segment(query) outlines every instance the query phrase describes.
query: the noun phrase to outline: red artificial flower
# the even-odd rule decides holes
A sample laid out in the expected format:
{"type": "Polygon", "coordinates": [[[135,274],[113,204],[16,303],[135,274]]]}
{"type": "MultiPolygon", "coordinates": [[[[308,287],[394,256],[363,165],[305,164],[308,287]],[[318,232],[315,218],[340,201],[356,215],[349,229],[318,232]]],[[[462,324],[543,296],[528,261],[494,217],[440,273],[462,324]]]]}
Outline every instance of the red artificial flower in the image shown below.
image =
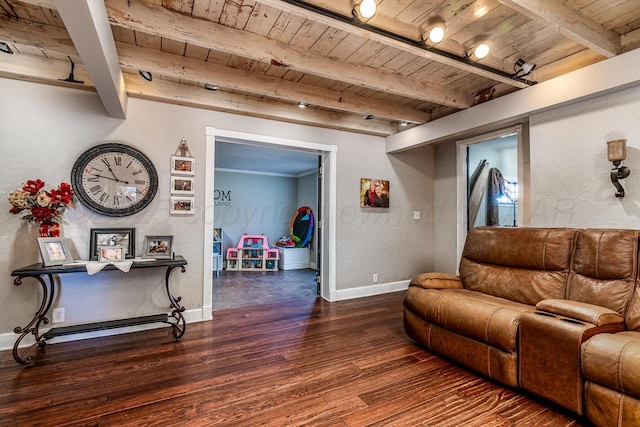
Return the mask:
{"type": "Polygon", "coordinates": [[[31,212],[33,216],[36,221],[42,221],[50,219],[52,216],[52,212],[50,208],[37,205],[36,205],[32,207],[31,212]]]}
{"type": "Polygon", "coordinates": [[[58,203],[66,205],[70,203],[74,194],[74,192],[71,188],[69,184],[65,183],[61,183],[58,190],[54,189],[46,193],[51,199],[54,203],[58,203]]]}
{"type": "Polygon", "coordinates": [[[23,188],[24,192],[25,191],[31,195],[33,196],[37,194],[39,190],[43,188],[45,184],[42,180],[38,179],[34,180],[28,180],[23,188]]]}

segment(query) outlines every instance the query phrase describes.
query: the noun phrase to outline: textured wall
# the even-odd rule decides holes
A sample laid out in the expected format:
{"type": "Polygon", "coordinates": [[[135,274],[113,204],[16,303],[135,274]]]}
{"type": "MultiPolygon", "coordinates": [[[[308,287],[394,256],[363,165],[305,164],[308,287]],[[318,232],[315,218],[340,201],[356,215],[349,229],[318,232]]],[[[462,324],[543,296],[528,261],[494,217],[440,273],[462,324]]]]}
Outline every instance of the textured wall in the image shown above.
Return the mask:
{"type": "MultiPolygon", "coordinates": [[[[24,326],[32,317],[39,297],[36,283],[26,283],[19,287],[12,286],[11,270],[41,260],[37,248],[35,227],[23,225],[16,216],[10,214],[6,195],[27,179],[40,178],[52,185],[68,180],[73,162],[86,149],[104,140],[119,140],[138,147],[153,160],[160,176],[159,193],[149,207],[136,215],[119,219],[100,216],[80,206],[65,213],[64,236],[70,239],[80,258],[87,258],[90,229],[98,227],[136,227],[139,249],[145,234],[171,234],[175,236],[175,249],[186,257],[189,263],[186,274],[176,274],[175,288],[187,309],[198,309],[202,304],[204,269],[203,233],[205,228],[204,195],[205,159],[205,130],[207,126],[311,142],[337,145],[337,290],[372,285],[371,274],[377,271],[380,283],[405,280],[432,266],[433,230],[433,150],[428,148],[387,157],[382,138],[215,112],[130,98],[128,102],[128,118],[124,120],[109,118],[95,93],[0,78],[0,172],[0,208],[0,234],[8,250],[0,252],[0,277],[6,282],[0,289],[0,300],[7,302],[0,314],[0,337],[12,337],[14,326],[24,326]],[[186,137],[192,154],[198,159],[196,179],[196,214],[192,216],[171,216],[169,212],[169,161],[182,137],[186,137]],[[359,206],[359,179],[372,176],[391,180],[392,207],[384,212],[363,211],[359,206]],[[423,216],[417,221],[412,219],[414,210],[420,210],[423,216]]],[[[160,285],[164,277],[133,273],[124,280],[121,272],[115,272],[89,278],[83,274],[65,277],[63,291],[53,305],[66,308],[66,322],[72,323],[154,313],[167,302],[160,285]]]]}
{"type": "Polygon", "coordinates": [[[531,117],[531,226],[541,226],[640,228],[640,207],[640,88],[634,88],[531,117]],[[631,175],[622,182],[626,192],[625,198],[619,199],[614,196],[615,189],[610,180],[611,163],[607,159],[607,140],[627,138],[627,159],[622,163],[630,167],[631,175]]]}

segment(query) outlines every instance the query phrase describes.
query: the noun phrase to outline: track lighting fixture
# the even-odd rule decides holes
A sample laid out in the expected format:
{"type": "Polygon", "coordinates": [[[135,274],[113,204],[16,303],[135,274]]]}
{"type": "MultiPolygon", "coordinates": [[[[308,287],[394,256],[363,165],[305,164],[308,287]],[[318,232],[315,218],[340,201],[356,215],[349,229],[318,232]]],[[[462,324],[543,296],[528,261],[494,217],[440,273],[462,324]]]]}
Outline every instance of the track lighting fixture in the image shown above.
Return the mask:
{"type": "Polygon", "coordinates": [[[468,51],[467,53],[467,57],[474,60],[480,60],[485,58],[488,56],[490,49],[489,45],[485,43],[481,43],[476,46],[468,51]]]}
{"type": "Polygon", "coordinates": [[[352,10],[352,15],[361,22],[365,22],[372,18],[376,14],[377,5],[375,0],[363,0],[359,3],[355,4],[352,10]]]}
{"type": "Polygon", "coordinates": [[[4,42],[0,42],[0,52],[1,52],[9,54],[13,54],[13,50],[11,48],[8,43],[4,42]]]}
{"type": "Polygon", "coordinates": [[[440,43],[444,39],[445,33],[445,25],[442,23],[438,23],[427,29],[423,35],[423,41],[426,43],[432,44],[434,45],[440,43]]]}
{"type": "Polygon", "coordinates": [[[523,77],[528,75],[536,68],[536,64],[527,63],[523,58],[519,58],[514,65],[514,72],[513,76],[518,77],[523,77]]]}
{"type": "MultiPolygon", "coordinates": [[[[368,23],[368,19],[363,16],[360,9],[365,9],[365,4],[376,4],[376,0],[355,0],[350,4],[354,5],[351,10],[351,14],[338,13],[326,6],[322,6],[318,3],[329,5],[329,1],[313,2],[306,0],[282,0],[282,2],[296,6],[312,13],[317,13],[327,18],[346,24],[361,28],[365,26],[367,31],[418,48],[426,50],[455,62],[487,71],[501,77],[524,83],[530,86],[536,84],[504,71],[500,68],[494,68],[488,65],[475,62],[483,58],[474,55],[471,49],[465,52],[451,53],[435,46],[436,43],[429,39],[429,33],[433,26],[442,21],[440,17],[435,16],[426,23],[426,28],[417,36],[420,40],[400,34],[393,33],[386,29],[368,23]]],[[[484,45],[484,49],[488,49],[488,45],[484,45]]],[[[482,54],[482,47],[478,53],[482,54]]],[[[436,33],[441,31],[436,29],[436,33]]],[[[487,56],[488,52],[483,53],[487,56]]]]}
{"type": "Polygon", "coordinates": [[[366,120],[370,120],[374,119],[375,116],[371,114],[369,114],[365,116],[364,119],[366,120]]]}
{"type": "Polygon", "coordinates": [[[306,108],[309,104],[301,101],[297,103],[298,107],[302,108],[306,108]]]}
{"type": "Polygon", "coordinates": [[[219,88],[217,84],[205,83],[204,88],[205,90],[216,91],[219,89],[219,88]]]}
{"type": "Polygon", "coordinates": [[[147,71],[140,70],[139,73],[141,77],[150,82],[151,82],[153,78],[151,72],[147,71]]]}

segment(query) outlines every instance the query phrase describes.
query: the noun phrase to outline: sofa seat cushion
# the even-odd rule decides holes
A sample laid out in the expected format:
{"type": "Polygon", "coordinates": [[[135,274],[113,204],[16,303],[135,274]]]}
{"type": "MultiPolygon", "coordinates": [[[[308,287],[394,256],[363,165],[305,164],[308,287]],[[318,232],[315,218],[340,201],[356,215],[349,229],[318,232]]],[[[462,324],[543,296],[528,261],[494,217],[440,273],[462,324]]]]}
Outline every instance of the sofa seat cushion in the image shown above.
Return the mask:
{"type": "Polygon", "coordinates": [[[507,352],[516,352],[517,346],[517,333],[520,315],[524,312],[532,312],[536,309],[532,306],[465,289],[427,289],[411,286],[406,293],[404,304],[406,308],[429,323],[471,339],[500,349],[507,352]]]}
{"type": "Polygon", "coordinates": [[[583,374],[587,380],[636,398],[640,398],[640,332],[634,331],[626,331],[614,334],[603,334],[595,335],[584,343],[581,349],[583,374]]]}

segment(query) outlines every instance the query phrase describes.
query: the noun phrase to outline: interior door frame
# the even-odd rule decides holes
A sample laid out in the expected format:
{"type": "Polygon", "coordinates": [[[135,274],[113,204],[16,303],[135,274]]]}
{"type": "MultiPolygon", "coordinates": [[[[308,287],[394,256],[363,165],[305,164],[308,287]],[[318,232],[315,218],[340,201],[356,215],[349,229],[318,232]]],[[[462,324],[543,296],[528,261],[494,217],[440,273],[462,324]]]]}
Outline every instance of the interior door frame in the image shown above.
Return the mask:
{"type": "Polygon", "coordinates": [[[211,313],[212,301],[212,287],[213,283],[211,250],[213,245],[214,203],[213,197],[215,186],[214,178],[215,152],[215,143],[217,138],[225,138],[249,141],[254,145],[277,148],[293,149],[318,154],[322,163],[322,175],[321,198],[322,202],[320,218],[317,218],[318,232],[321,233],[322,245],[320,256],[321,297],[329,301],[337,300],[336,281],[336,209],[337,200],[336,196],[337,178],[337,145],[323,144],[311,142],[222,129],[207,126],[206,131],[206,147],[205,194],[212,196],[205,197],[204,207],[205,217],[204,221],[203,292],[203,313],[211,313]]]}
{"type": "Polygon", "coordinates": [[[521,226],[526,225],[527,218],[525,214],[528,210],[529,166],[529,160],[528,138],[525,132],[526,126],[520,124],[466,139],[456,141],[457,187],[457,252],[456,265],[459,265],[468,229],[468,219],[467,215],[468,203],[468,176],[467,149],[470,145],[496,139],[506,135],[516,134],[517,142],[518,183],[517,203],[519,208],[517,214],[517,223],[521,226]]]}

